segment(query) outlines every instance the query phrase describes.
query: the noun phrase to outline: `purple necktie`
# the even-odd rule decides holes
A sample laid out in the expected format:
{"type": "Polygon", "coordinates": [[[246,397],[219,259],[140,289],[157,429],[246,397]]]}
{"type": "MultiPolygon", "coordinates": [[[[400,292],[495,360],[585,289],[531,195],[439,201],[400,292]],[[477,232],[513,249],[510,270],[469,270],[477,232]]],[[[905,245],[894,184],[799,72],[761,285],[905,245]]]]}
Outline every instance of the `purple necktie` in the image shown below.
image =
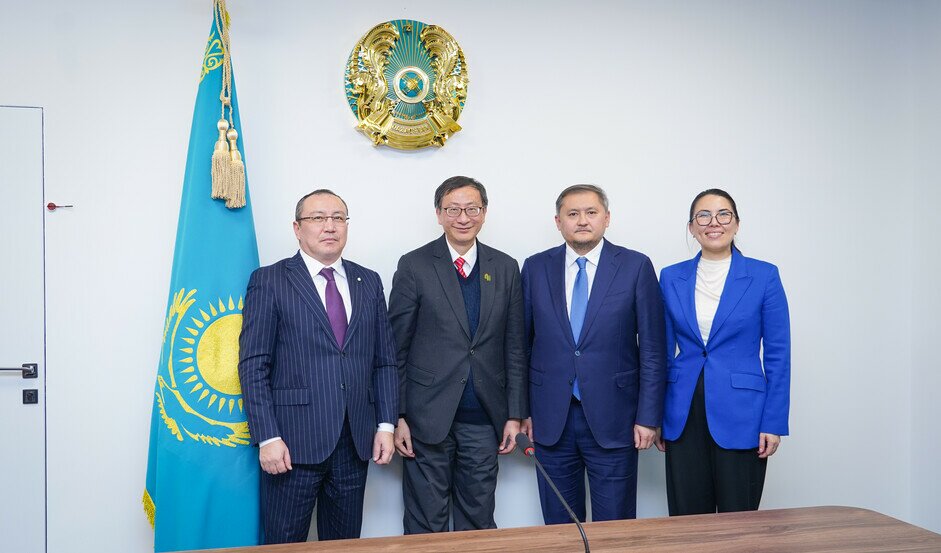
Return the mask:
{"type": "Polygon", "coordinates": [[[318,273],[325,278],[327,282],[325,293],[325,305],[328,318],[337,342],[342,349],[348,325],[345,307],[335,281],[334,269],[325,267],[318,273]]]}

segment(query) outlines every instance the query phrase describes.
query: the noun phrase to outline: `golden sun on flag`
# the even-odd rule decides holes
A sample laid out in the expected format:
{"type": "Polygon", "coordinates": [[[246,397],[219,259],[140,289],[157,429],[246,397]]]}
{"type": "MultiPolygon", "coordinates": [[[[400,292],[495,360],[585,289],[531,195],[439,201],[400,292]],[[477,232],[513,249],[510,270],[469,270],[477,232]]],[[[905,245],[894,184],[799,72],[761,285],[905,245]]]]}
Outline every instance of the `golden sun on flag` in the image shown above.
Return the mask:
{"type": "Polygon", "coordinates": [[[190,336],[183,336],[182,340],[186,345],[178,350],[183,356],[176,361],[186,366],[180,372],[184,385],[194,384],[189,390],[190,394],[198,394],[197,403],[208,401],[207,407],[217,406],[216,410],[221,411],[227,407],[230,414],[236,406],[240,412],[243,408],[237,369],[239,352],[238,340],[242,322],[243,297],[238,298],[237,305],[230,296],[227,303],[220,298],[214,303],[208,304],[208,312],[204,309],[199,309],[198,316],[192,316],[184,329],[190,336]]]}

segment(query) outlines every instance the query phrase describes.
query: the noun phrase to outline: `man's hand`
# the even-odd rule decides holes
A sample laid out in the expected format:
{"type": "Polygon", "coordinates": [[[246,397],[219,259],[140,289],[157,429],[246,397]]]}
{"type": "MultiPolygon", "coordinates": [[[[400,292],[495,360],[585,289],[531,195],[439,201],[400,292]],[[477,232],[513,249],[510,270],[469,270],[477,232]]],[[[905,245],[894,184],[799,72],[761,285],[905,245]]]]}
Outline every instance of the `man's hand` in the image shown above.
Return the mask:
{"type": "Polygon", "coordinates": [[[498,453],[502,455],[511,453],[515,448],[515,438],[518,433],[520,433],[521,425],[520,419],[508,419],[504,426],[503,437],[499,448],[498,453]]]}
{"type": "Polygon", "coordinates": [[[397,452],[402,456],[406,458],[414,458],[415,454],[413,450],[410,430],[404,418],[400,418],[394,432],[394,445],[397,452]]]}
{"type": "Polygon", "coordinates": [[[640,450],[647,449],[653,445],[657,435],[657,428],[636,424],[634,426],[634,444],[636,449],[640,450]]]}
{"type": "Polygon", "coordinates": [[[521,422],[520,431],[526,434],[530,441],[533,441],[533,428],[532,417],[525,418],[521,422]]]}
{"type": "Polygon", "coordinates": [[[259,449],[259,461],[262,468],[266,473],[274,475],[278,474],[282,474],[292,469],[289,451],[283,440],[279,439],[271,443],[265,445],[259,449]]]}
{"type": "Polygon", "coordinates": [[[390,463],[394,451],[393,438],[393,433],[379,430],[375,433],[373,449],[373,456],[372,460],[377,464],[381,465],[390,463]]]}
{"type": "Polygon", "coordinates": [[[758,450],[759,458],[768,458],[776,452],[780,443],[780,436],[778,435],[767,433],[760,433],[758,450]]]}

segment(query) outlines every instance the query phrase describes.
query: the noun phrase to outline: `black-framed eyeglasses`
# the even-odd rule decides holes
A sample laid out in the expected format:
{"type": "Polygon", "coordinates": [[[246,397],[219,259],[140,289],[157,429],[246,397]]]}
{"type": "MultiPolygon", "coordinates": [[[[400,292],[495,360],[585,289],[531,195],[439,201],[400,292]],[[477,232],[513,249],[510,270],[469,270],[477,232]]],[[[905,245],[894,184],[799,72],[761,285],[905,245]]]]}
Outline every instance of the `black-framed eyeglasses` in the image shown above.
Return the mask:
{"type": "Polygon", "coordinates": [[[442,209],[449,218],[456,218],[460,216],[463,211],[468,217],[473,218],[478,217],[483,212],[485,208],[480,206],[469,206],[464,208],[456,207],[448,207],[442,209]]]}
{"type": "Polygon", "coordinates": [[[325,216],[318,215],[314,216],[301,217],[296,219],[298,222],[303,221],[309,221],[317,225],[322,225],[331,220],[335,225],[346,225],[350,217],[343,215],[339,215],[325,216]]]}
{"type": "Polygon", "coordinates": [[[727,225],[731,223],[734,217],[734,212],[727,210],[721,210],[714,214],[709,211],[701,211],[695,214],[694,218],[699,226],[709,226],[714,218],[719,225],[727,225]]]}

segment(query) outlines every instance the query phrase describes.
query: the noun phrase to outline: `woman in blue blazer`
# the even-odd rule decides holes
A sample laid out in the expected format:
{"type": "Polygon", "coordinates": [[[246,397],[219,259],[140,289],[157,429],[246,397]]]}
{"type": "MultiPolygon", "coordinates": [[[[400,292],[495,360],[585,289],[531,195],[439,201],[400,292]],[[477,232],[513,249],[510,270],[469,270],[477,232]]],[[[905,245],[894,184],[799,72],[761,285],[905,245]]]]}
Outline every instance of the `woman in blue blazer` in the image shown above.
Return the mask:
{"type": "Polygon", "coordinates": [[[657,445],[666,455],[666,481],[670,516],[758,509],[768,458],[777,450],[781,437],[788,434],[790,371],[790,334],[787,302],[777,268],[772,264],[743,256],[733,242],[740,223],[735,202],[727,192],[712,188],[697,195],[690,208],[688,230],[702,247],[695,258],[662,269],[660,283],[666,310],[668,369],[662,436],[657,445]]]}

